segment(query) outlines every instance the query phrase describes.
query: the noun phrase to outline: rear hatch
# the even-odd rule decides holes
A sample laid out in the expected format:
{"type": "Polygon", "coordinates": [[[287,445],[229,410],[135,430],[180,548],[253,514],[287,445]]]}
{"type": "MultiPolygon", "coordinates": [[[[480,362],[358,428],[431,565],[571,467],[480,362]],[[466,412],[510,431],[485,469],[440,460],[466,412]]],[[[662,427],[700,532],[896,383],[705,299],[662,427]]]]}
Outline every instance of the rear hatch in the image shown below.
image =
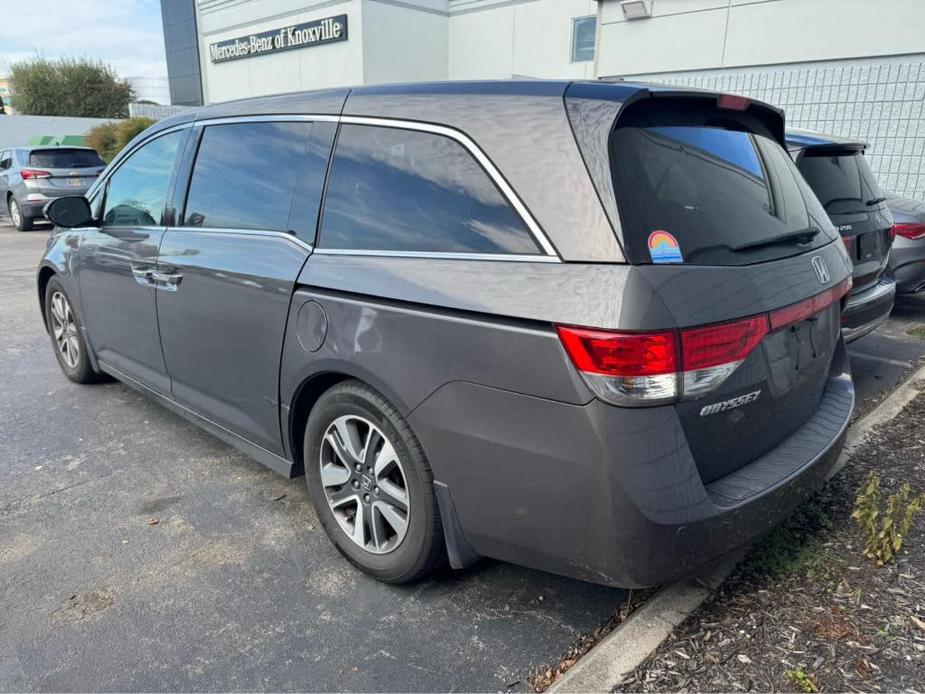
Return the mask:
{"type": "Polygon", "coordinates": [[[610,135],[611,174],[623,250],[639,281],[629,283],[624,305],[643,305],[639,311],[624,310],[627,337],[634,339],[651,330],[674,341],[676,382],[674,396],[638,405],[672,402],[704,482],[709,483],[755,460],[790,436],[816,411],[824,393],[840,337],[840,316],[844,296],[850,286],[849,266],[836,231],[782,144],[782,116],[765,106],[737,98],[727,101],[714,95],[654,95],[624,106],[610,135]]]}
{"type": "Polygon", "coordinates": [[[886,201],[860,147],[847,147],[826,145],[805,148],[797,160],[798,168],[813,190],[833,223],[840,232],[854,264],[854,292],[861,292],[876,285],[887,265],[892,242],[891,231],[892,220],[886,201]]]}
{"type": "Polygon", "coordinates": [[[49,197],[83,193],[90,187],[96,178],[105,169],[105,164],[94,150],[87,149],[55,147],[46,149],[34,149],[28,155],[28,159],[23,171],[23,179],[31,178],[39,192],[49,197]]]}

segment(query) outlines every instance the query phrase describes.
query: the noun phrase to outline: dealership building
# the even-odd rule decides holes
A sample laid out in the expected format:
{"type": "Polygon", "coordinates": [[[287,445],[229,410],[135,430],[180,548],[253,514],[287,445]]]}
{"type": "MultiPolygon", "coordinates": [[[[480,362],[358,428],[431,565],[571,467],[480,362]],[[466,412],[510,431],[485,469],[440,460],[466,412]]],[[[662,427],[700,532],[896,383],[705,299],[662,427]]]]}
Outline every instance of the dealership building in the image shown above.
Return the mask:
{"type": "Polygon", "coordinates": [[[785,108],[789,124],[863,139],[871,144],[871,163],[885,189],[925,199],[925,0],[161,0],[172,103],[190,105],[306,89],[427,80],[564,78],[569,79],[641,79],[710,88],[753,96],[785,108]]]}

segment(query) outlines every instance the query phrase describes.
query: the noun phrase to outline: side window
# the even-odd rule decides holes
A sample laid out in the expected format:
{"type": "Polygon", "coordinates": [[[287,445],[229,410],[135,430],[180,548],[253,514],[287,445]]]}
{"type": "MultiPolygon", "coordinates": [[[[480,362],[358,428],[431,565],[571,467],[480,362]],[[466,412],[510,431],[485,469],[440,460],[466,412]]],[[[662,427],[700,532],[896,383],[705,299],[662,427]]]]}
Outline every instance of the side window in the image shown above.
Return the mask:
{"type": "Polygon", "coordinates": [[[313,243],[321,195],[334,128],[334,124],[301,122],[255,122],[207,126],[204,131],[194,167],[186,203],[185,225],[214,228],[255,229],[293,232],[308,243],[313,243]]]}
{"type": "Polygon", "coordinates": [[[4,151],[0,153],[0,170],[5,170],[10,168],[12,163],[10,151],[4,151]]]}
{"type": "Polygon", "coordinates": [[[447,137],[426,132],[352,124],[342,126],[336,145],[323,211],[320,244],[324,248],[417,252],[536,254],[539,250],[527,228],[480,165],[461,144],[447,137]]]}
{"type": "Polygon", "coordinates": [[[139,148],[124,161],[108,180],[102,224],[112,226],[155,226],[160,224],[176,155],[185,132],[177,131],[159,137],[139,148]]]}

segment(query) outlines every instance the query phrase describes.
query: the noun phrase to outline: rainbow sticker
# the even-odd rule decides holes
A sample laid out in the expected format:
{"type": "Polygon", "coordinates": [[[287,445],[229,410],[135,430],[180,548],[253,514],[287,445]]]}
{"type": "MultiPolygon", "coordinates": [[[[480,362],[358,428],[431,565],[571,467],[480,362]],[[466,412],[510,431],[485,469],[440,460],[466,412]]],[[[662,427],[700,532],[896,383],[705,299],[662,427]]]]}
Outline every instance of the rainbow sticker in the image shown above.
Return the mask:
{"type": "Polygon", "coordinates": [[[649,235],[648,240],[648,247],[650,256],[653,263],[679,263],[683,262],[683,256],[678,242],[673,235],[663,230],[656,230],[649,235]]]}

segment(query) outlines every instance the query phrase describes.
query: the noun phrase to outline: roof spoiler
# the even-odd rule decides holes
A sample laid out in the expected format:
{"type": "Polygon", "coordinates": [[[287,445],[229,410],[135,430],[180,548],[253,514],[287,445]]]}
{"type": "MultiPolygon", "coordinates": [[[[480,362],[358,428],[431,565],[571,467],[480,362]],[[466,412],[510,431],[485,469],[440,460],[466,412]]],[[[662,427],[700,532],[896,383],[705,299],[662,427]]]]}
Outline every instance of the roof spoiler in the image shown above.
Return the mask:
{"type": "Polygon", "coordinates": [[[786,148],[785,127],[785,116],[783,110],[764,102],[743,96],[693,88],[665,85],[599,81],[597,82],[573,82],[566,90],[564,98],[591,99],[615,102],[621,102],[614,123],[627,107],[647,98],[658,99],[668,98],[710,101],[715,108],[731,112],[747,113],[758,119],[780,145],[786,148]]]}

